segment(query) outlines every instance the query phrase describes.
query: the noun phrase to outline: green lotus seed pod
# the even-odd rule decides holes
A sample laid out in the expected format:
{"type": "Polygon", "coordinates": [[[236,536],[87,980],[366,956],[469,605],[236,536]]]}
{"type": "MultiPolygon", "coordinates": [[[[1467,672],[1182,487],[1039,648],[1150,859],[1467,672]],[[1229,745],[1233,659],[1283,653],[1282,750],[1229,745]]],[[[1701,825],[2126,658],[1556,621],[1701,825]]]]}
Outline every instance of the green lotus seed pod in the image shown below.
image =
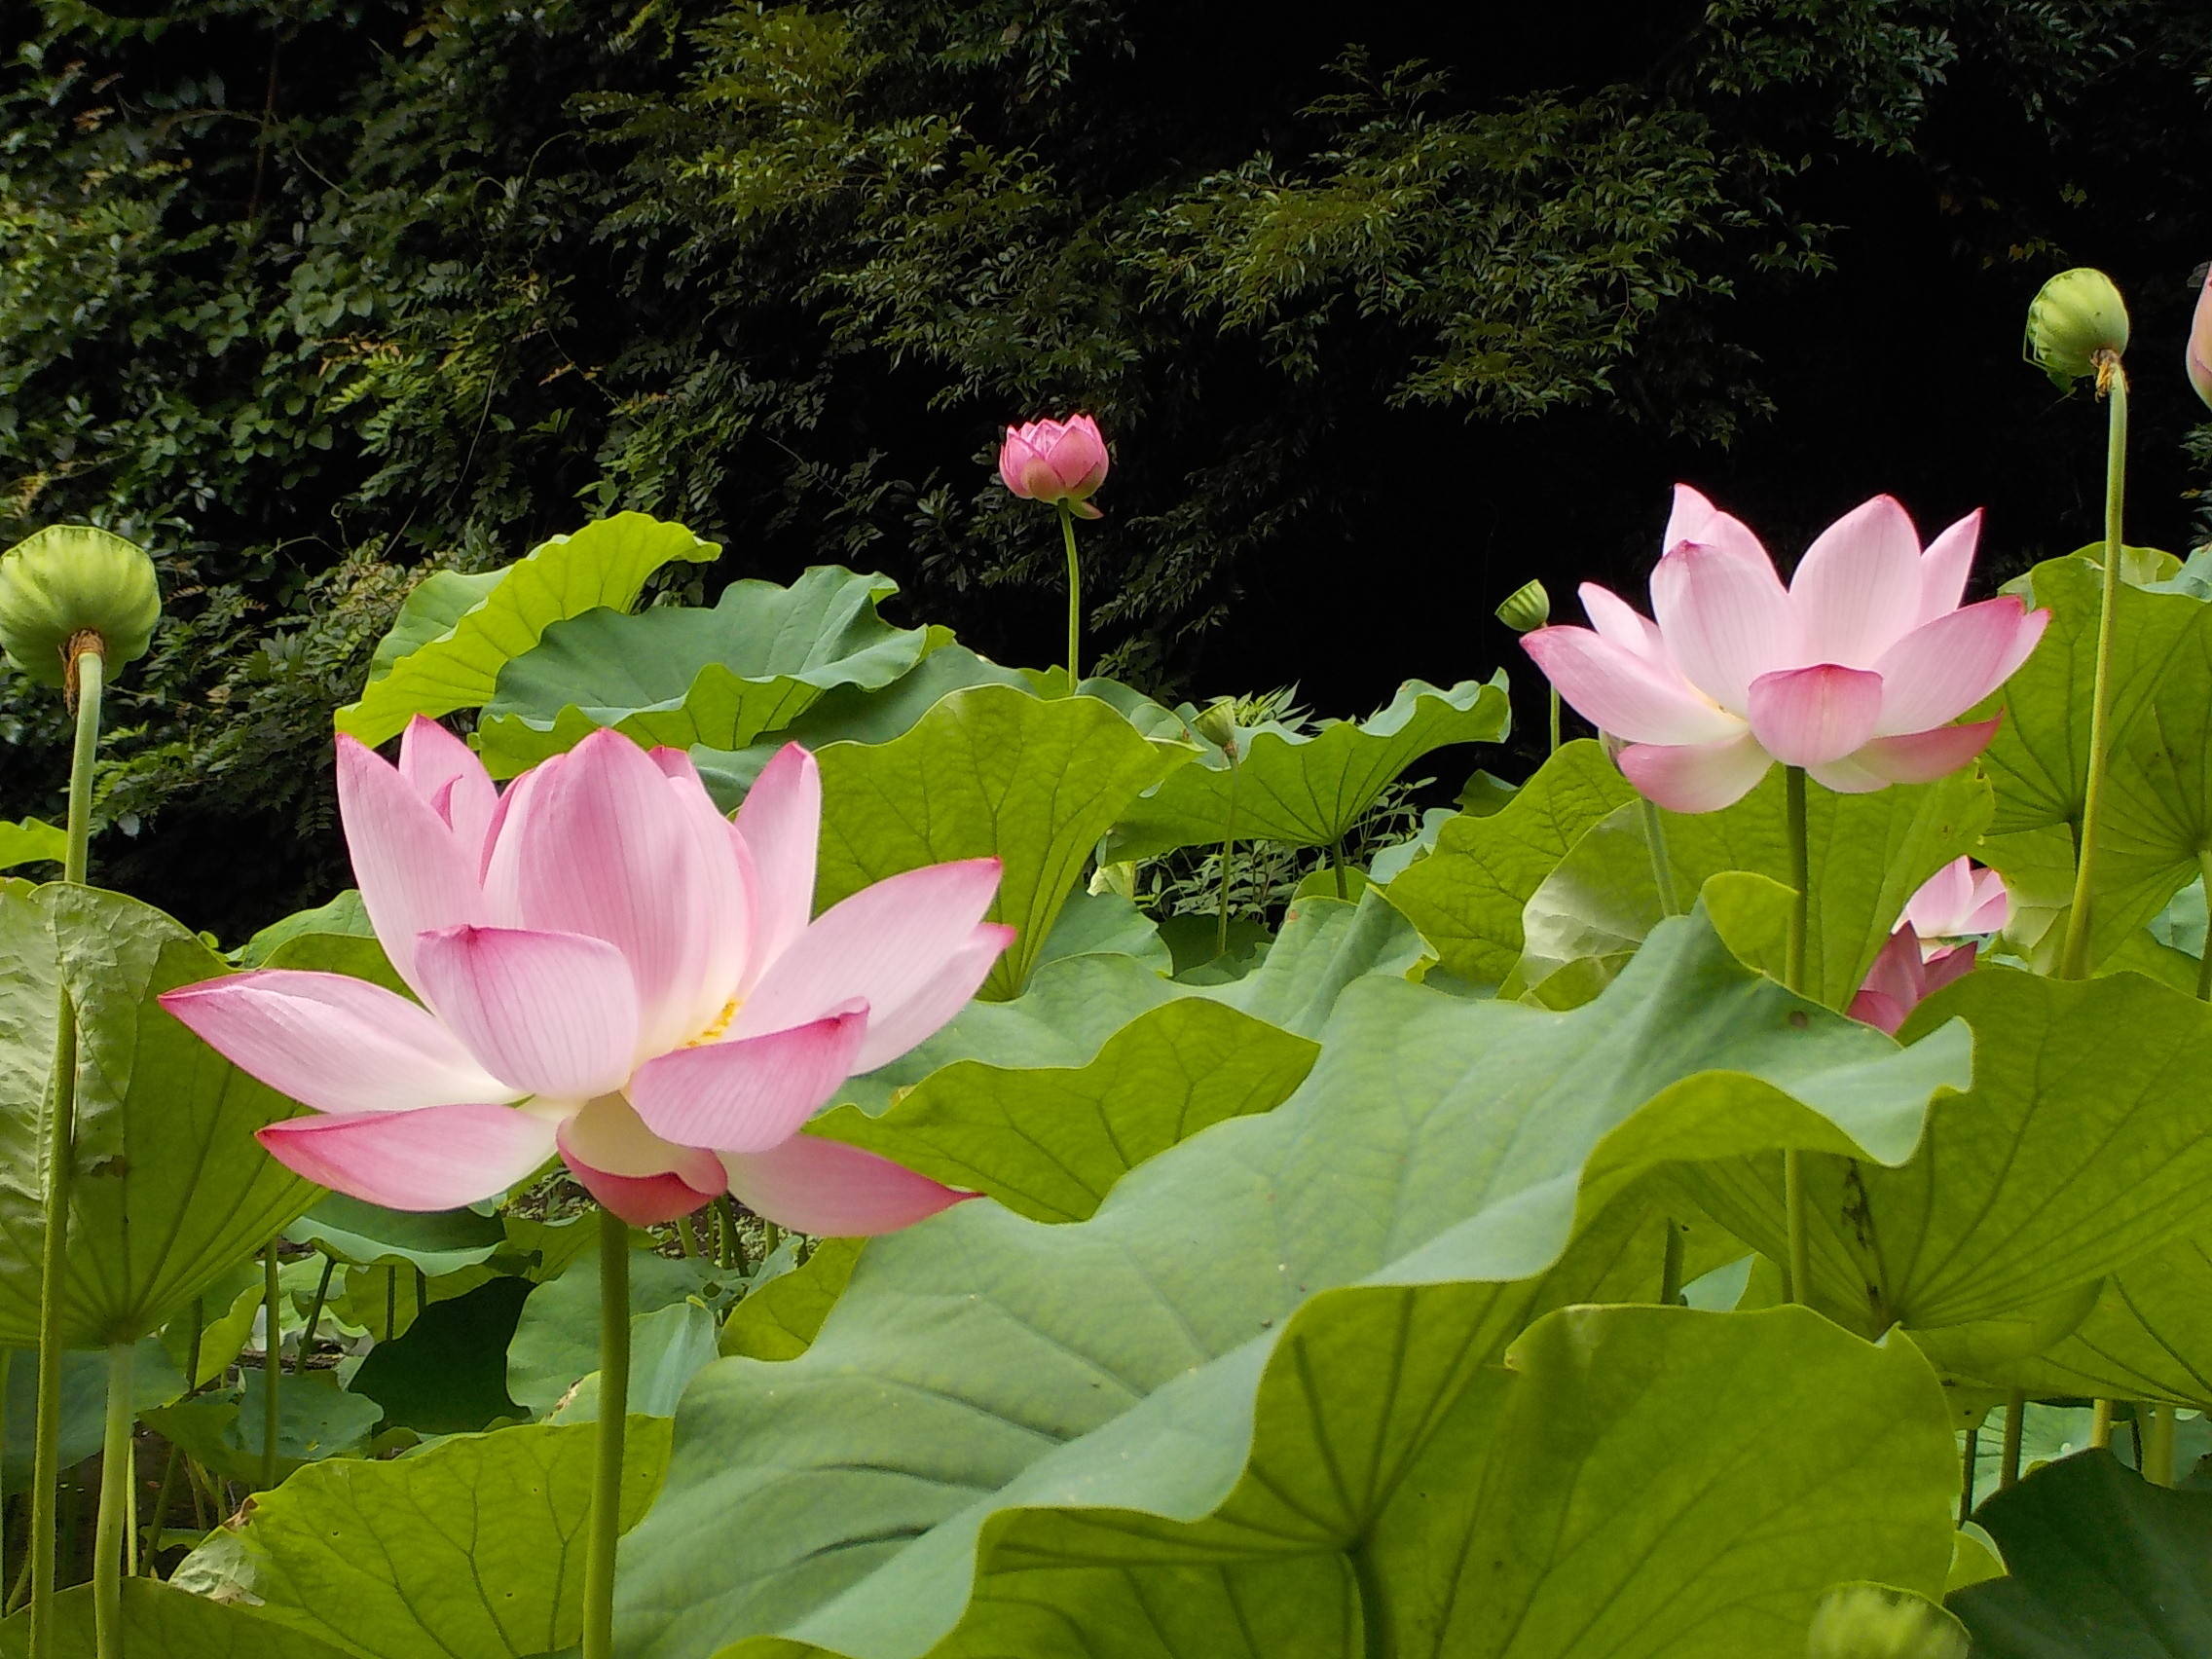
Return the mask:
{"type": "Polygon", "coordinates": [[[2123,353],[2129,339],[2129,318],[2119,291],[2107,275],[2091,268],[2075,268],[2050,278],[2038,293],[2029,309],[2024,350],[2027,360],[2041,366],[2063,390],[2079,378],[2098,373],[2100,357],[2123,353]]]}
{"type": "Polygon", "coordinates": [[[1517,633],[1526,634],[1546,626],[1550,619],[1550,603],[1548,593],[1540,580],[1530,580],[1513,593],[1497,607],[1494,613],[1499,621],[1517,633]]]}
{"type": "Polygon", "coordinates": [[[1193,729],[1204,740],[1225,751],[1233,748],[1235,739],[1237,707],[1235,697],[1221,697],[1192,720],[1193,729]]]}
{"type": "Polygon", "coordinates": [[[1869,1584],[1852,1584],[1831,1589],[1816,1612],[1808,1637],[1807,1659],[1966,1659],[1970,1642],[1963,1629],[1949,1613],[1920,1598],[1869,1584]]]}
{"type": "Polygon", "coordinates": [[[155,567],[146,553],[128,539],[92,527],[66,525],[45,528],[0,555],[0,650],[15,667],[38,683],[57,687],[71,683],[71,643],[85,633],[97,636],[110,672],[143,655],[162,609],[155,567]]]}

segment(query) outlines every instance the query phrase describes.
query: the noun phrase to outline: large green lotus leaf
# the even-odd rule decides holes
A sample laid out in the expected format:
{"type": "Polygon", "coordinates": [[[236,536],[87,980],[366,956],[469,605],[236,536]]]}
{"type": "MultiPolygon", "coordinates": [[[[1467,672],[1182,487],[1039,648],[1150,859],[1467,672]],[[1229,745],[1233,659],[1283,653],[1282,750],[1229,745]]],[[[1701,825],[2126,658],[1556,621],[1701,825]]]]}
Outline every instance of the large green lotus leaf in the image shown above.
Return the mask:
{"type": "Polygon", "coordinates": [[[600,727],[614,726],[647,747],[744,749],[765,733],[786,728],[825,691],[839,684],[877,690],[912,670],[930,645],[929,629],[894,629],[875,614],[878,603],[898,590],[889,577],[857,574],[838,567],[815,567],[787,588],[761,579],[734,582],[712,608],[665,607],[635,615],[605,608],[554,623],[532,651],[505,664],[478,728],[477,743],[495,776],[509,776],[568,749],[600,727]]]}
{"type": "Polygon", "coordinates": [[[80,1023],[76,1161],[70,1214],[69,1272],[62,1311],[64,1339],[71,1346],[101,1346],[153,1333],[221,1272],[267,1242],[320,1193],[268,1157],[253,1138],[256,1129],[294,1115],[298,1107],[231,1065],[156,1004],[159,992],[227,975],[230,970],[203,941],[158,910],[103,890],[54,884],[22,896],[0,895],[0,956],[11,972],[0,987],[0,1099],[18,1109],[0,1113],[0,1343],[36,1344],[43,1206],[46,1083],[52,1060],[56,976],[67,985],[80,1023]]]}
{"type": "Polygon", "coordinates": [[[1217,1122],[1273,1108],[1290,1095],[1313,1064],[1317,1045],[1220,1004],[1187,997],[1141,1015],[1109,1040],[1088,1065],[1011,1070],[965,1060],[935,1072],[879,1118],[845,1106],[817,1119],[809,1131],[873,1151],[950,1185],[986,1194],[1022,1214],[1044,1221],[1080,1220],[1092,1214],[1105,1195],[1129,1169],[1217,1122]]]}
{"type": "MultiPolygon", "coordinates": [[[[591,1425],[528,1425],[452,1438],[393,1461],[344,1459],[312,1465],[257,1500],[230,1529],[197,1554],[225,1579],[229,1598],[256,1597],[257,1614],[360,1659],[515,1659],[556,1650],[578,1639],[595,1430],[591,1425]]],[[[628,1421],[621,1507],[624,1526],[632,1526],[650,1502],[667,1465],[669,1419],[635,1417],[628,1421]]],[[[178,1576],[205,1577],[189,1560],[178,1576]]]]}
{"type": "Polygon", "coordinates": [[[719,1339],[720,1352],[767,1360],[793,1359],[812,1343],[828,1313],[846,1288],[866,1238],[828,1238],[820,1241],[803,1264],[748,1292],[724,1321],[719,1339]]]}
{"type": "Polygon", "coordinates": [[[67,837],[65,829],[32,818],[17,822],[0,821],[0,869],[35,863],[63,863],[67,852],[67,837]]]}
{"type": "Polygon", "coordinates": [[[375,934],[357,889],[346,889],[322,905],[285,917],[258,931],[232,957],[240,968],[263,968],[276,952],[297,939],[325,936],[374,940],[375,934]]]}
{"type": "Polygon", "coordinates": [[[938,703],[903,735],[885,745],[833,744],[819,753],[825,798],[818,897],[825,906],[885,876],[937,862],[995,855],[1005,871],[989,919],[1014,925],[1016,936],[980,992],[987,999],[1011,998],[1023,986],[1093,846],[1139,792],[1152,786],[1193,752],[1185,745],[1148,742],[1115,708],[1087,695],[1045,700],[1008,686],[984,685],[953,693],[938,703]]]}
{"type": "MultiPolygon", "coordinates": [[[[2124,582],[2119,590],[2112,680],[2112,747],[2092,905],[2091,958],[2101,961],[2199,872],[2198,852],[2212,844],[2212,607],[2178,593],[2151,593],[2124,582]]],[[[2074,872],[2071,837],[2079,823],[2086,780],[2089,724],[2101,579],[2096,562],[2077,554],[2039,565],[2029,575],[2034,602],[2052,610],[2046,638],[2002,693],[2006,717],[1981,764],[1997,790],[1997,808],[1982,856],[2017,886],[2022,905],[2051,921],[2070,900],[2074,872]]]]}
{"type": "Polygon", "coordinates": [[[1524,949],[1523,910],[1530,899],[1591,827],[1637,796],[1597,743],[1581,739],[1561,747],[1504,807],[1486,815],[1462,814],[1444,823],[1437,834],[1434,851],[1393,879],[1382,892],[1436,949],[1444,970],[1475,985],[1498,985],[1512,971],[1524,949]]]}
{"type": "Polygon", "coordinates": [[[336,712],[337,729],[372,746],[396,736],[416,715],[436,716],[482,705],[494,695],[502,666],[533,648],[551,625],[601,607],[627,611],[651,573],[672,561],[710,562],[720,554],[719,544],[702,540],[684,527],[624,512],[548,540],[505,570],[472,577],[432,577],[411,594],[391,634],[380,646],[361,699],[336,712]]]}
{"type": "MultiPolygon", "coordinates": [[[[265,1425],[264,1370],[248,1368],[243,1387],[201,1395],[140,1415],[145,1424],[215,1473],[258,1490],[262,1480],[265,1425]]],[[[277,1470],[280,1481],[310,1463],[330,1457],[361,1455],[384,1414],[378,1402],[344,1390],[333,1373],[315,1370],[303,1376],[286,1373],[278,1381],[277,1470]]]]}
{"type": "Polygon", "coordinates": [[[2212,1410],[2212,1244],[2199,1232],[2176,1238],[2104,1280],[2094,1307],[2069,1335],[2041,1352],[1983,1367],[1984,1381],[2035,1394],[2149,1400],[2212,1410]]]}
{"type": "Polygon", "coordinates": [[[1173,971],[1172,954],[1153,918],[1120,894],[1078,891],[1067,903],[1048,939],[1032,975],[1051,961],[1077,955],[1105,954],[1128,956],[1152,972],[1165,977],[1173,971]]]}
{"type": "MultiPolygon", "coordinates": [[[[1968,771],[1926,786],[1897,787],[1862,795],[1810,790],[1806,824],[1814,898],[1808,920],[1808,992],[1830,1007],[1845,1008],[1899,919],[1905,903],[1930,874],[1972,848],[1991,809],[1989,786],[1968,771]]],[[[1550,1006],[1574,1006],[1615,974],[1663,913],[1641,805],[1621,806],[1590,829],[1529,900],[1524,914],[1526,952],[1506,989],[1532,993],[1550,1006]]],[[[1790,880],[1782,773],[1777,769],[1743,800],[1722,811],[1697,815],[1660,814],[1674,886],[1681,899],[1696,894],[1717,872],[1747,871],[1787,885],[1790,880]]]]}
{"type": "Polygon", "coordinates": [[[2198,1659],[2212,1651],[2212,1493],[2153,1487],[2103,1451],[2089,1451],[2047,1465],[1979,1506],[1974,1517],[1998,1540],[2009,1574],[1955,1593],[1947,1604],[1972,1636],[1976,1659],[2198,1659]]]}
{"type": "MultiPolygon", "coordinates": [[[[2212,1067],[2212,1007],[2131,975],[2068,983],[1995,966],[1979,970],[1921,1007],[1905,1033],[1960,1017],[1974,1031],[1975,1074],[1972,1091],[1939,1101],[1930,1114],[1926,1140],[1903,1168],[1883,1169],[1822,1157],[1805,1161],[1816,1300],[1842,1320],[1872,1333],[1899,1321],[1917,1333],[1972,1326],[2032,1309],[2058,1318],[2025,1352],[2041,1350],[2090,1310],[2096,1282],[2203,1222],[2203,1193],[2212,1183],[2212,1138],[2204,1135],[2201,1080],[2212,1067]],[[2058,1307],[2079,1292],[2070,1314],[2058,1307]]],[[[1709,1215],[1776,1258],[1784,1247],[1778,1159],[1690,1167],[1679,1177],[1709,1215]]]]}
{"type": "Polygon", "coordinates": [[[427,1213],[399,1212],[341,1194],[331,1193],[323,1197],[284,1231],[293,1243],[312,1244],[342,1263],[356,1266],[403,1262],[435,1278],[487,1261],[507,1243],[500,1218],[465,1209],[427,1213]]]}
{"type": "Polygon", "coordinates": [[[1271,721],[1244,734],[1241,758],[1234,764],[1218,750],[1170,775],[1123,813],[1105,856],[1114,861],[1153,857],[1181,846],[1217,844],[1228,836],[1305,846],[1330,846],[1349,831],[1382,793],[1413,762],[1434,750],[1460,743],[1499,741],[1511,722],[1502,677],[1487,682],[1463,682],[1446,690],[1419,681],[1407,681],[1387,707],[1365,721],[1330,721],[1311,731],[1297,731],[1271,721]]]}
{"type": "Polygon", "coordinates": [[[1790,1144],[1897,1161],[1910,1153],[1932,1091],[1966,1081],[1969,1043],[1962,1025],[1900,1051],[1877,1032],[1814,1008],[1738,964],[1699,916],[1669,922],[1599,1003],[1567,1014],[1448,995],[1378,974],[1346,988],[1308,1082],[1275,1111],[1223,1124],[1126,1175],[1089,1221],[1044,1225],[978,1201],[870,1243],[811,1348],[781,1364],[723,1359],[696,1378],[682,1409],[672,1483],[625,1555],[622,1615],[638,1659],[692,1659],[745,1634],[784,1632],[871,1659],[921,1652],[960,1619],[983,1524],[1017,1507],[1100,1507],[1201,1518],[1223,1504],[1252,1467],[1281,1498],[1280,1524],[1305,1551],[1345,1504],[1330,1471],[1358,1470],[1362,1491],[1383,1493],[1417,1460],[1431,1426],[1530,1316],[1615,1281],[1615,1250],[1600,1252],[1580,1286],[1551,1273],[1576,1233],[1657,1163],[1790,1144]],[[1288,1410],[1310,1361],[1324,1421],[1254,1417],[1263,1376],[1288,1410]]]}
{"type": "MultiPolygon", "coordinates": [[[[195,1595],[156,1579],[132,1576],[122,1580],[122,1648],[132,1659],[339,1659],[348,1651],[270,1620],[248,1606],[195,1595]]],[[[96,1651],[92,1586],[84,1585],[61,1592],[55,1604],[55,1659],[92,1659],[96,1651]]],[[[15,1659],[29,1654],[28,1612],[0,1623],[0,1657],[15,1659]]]]}

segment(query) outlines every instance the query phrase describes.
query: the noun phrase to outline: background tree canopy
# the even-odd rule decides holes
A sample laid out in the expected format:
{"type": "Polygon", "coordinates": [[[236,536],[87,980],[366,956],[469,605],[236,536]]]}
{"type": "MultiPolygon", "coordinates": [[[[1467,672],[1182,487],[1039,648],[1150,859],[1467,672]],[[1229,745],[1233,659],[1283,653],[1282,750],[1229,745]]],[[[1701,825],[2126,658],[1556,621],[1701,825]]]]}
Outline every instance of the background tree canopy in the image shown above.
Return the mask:
{"type": "MultiPolygon", "coordinates": [[[[0,545],[56,519],[91,519],[147,542],[165,567],[171,620],[122,690],[106,811],[127,833],[162,820],[159,857],[110,837],[108,878],[234,936],[337,885],[326,733],[408,585],[432,568],[484,568],[616,506],[680,518],[728,550],[692,587],[832,560],[896,575],[911,608],[1010,662],[1056,656],[1057,545],[1048,517],[997,487],[988,461],[1003,422],[1088,407],[1113,439],[1117,466],[1088,540],[1093,631],[1119,672],[1151,688],[1206,691],[1297,679],[1324,712],[1372,707],[1382,661],[1446,682],[1517,658],[1489,608],[1529,575],[1639,581],[1675,477],[1693,479],[1788,548],[1866,494],[1895,492],[1929,525],[1988,503],[1993,579],[2094,533],[2098,416],[2016,361],[2026,299],[2064,264],[2102,264],[2131,295],[2138,397],[2134,541],[2183,543],[2194,402],[2178,372],[2195,265],[2212,252],[2212,42],[2194,0],[1664,0],[1641,9],[1368,8],[1270,18],[1153,0],[207,0],[115,9],[48,0],[10,14],[0,136],[0,545]]],[[[51,809],[62,781],[59,709],[14,679],[0,684],[0,817],[51,809]]]]}

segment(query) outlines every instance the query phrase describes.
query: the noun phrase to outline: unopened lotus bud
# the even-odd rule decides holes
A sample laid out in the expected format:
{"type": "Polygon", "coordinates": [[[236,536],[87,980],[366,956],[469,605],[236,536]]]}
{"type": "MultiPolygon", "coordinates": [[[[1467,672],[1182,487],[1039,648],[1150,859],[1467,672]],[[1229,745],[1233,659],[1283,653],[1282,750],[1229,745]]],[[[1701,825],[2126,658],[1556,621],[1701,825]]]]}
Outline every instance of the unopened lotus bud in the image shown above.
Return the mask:
{"type": "Polygon", "coordinates": [[[50,526],[0,554],[0,650],[15,667],[38,683],[57,687],[74,684],[74,659],[86,649],[98,648],[111,671],[143,655],[162,609],[155,565],[143,550],[125,538],[90,526],[50,526]]]}
{"type": "Polygon", "coordinates": [[[2099,374],[2102,365],[2123,353],[2129,340],[2129,322],[2124,303],[2109,276],[2090,268],[2075,268],[2048,279],[2030,305],[2024,349],[2027,359],[2041,366],[2063,390],[2082,377],[2099,374]]]}
{"type": "Polygon", "coordinates": [[[2188,378],[2199,396],[2208,406],[2212,406],[2212,265],[2208,265],[2202,275],[2191,331],[2185,352],[2185,365],[2188,378]]]}
{"type": "Polygon", "coordinates": [[[1925,1600],[1868,1584],[1854,1584],[1832,1589],[1819,1606],[1808,1634],[1807,1659],[1966,1659],[1970,1643],[1963,1629],[1952,1616],[1925,1600]]]}
{"type": "Polygon", "coordinates": [[[1234,749],[1236,732],[1236,700],[1231,696],[1218,699],[1192,721],[1192,727],[1203,740],[1225,751],[1234,749]]]}
{"type": "Polygon", "coordinates": [[[1512,594],[1496,608],[1494,613],[1499,621],[1519,634],[1530,633],[1547,625],[1550,619],[1550,604],[1547,590],[1540,580],[1530,580],[1512,594]]]}

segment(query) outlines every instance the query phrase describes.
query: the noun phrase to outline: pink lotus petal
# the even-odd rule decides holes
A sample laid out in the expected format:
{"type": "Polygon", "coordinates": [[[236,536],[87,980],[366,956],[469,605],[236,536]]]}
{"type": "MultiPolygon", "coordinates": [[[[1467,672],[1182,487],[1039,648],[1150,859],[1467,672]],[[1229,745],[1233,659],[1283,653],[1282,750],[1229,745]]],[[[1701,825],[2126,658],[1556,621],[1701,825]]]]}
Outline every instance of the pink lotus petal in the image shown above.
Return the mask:
{"type": "Polygon", "coordinates": [[[391,766],[350,736],[337,738],[338,791],[341,815],[357,885],[369,919],[394,969],[411,988],[422,989],[415,974],[415,940],[424,931],[488,921],[476,858],[434,808],[391,766]]]}
{"type": "Polygon", "coordinates": [[[975,930],[969,941],[943,960],[938,974],[914,994],[880,1017],[871,1013],[866,1032],[852,1070],[858,1075],[891,1062],[933,1035],[966,1007],[1017,935],[1014,927],[984,923],[975,930]]]}
{"type": "Polygon", "coordinates": [[[857,1147],[801,1134],[769,1151],[724,1156],[729,1192],[750,1209],[777,1225],[821,1236],[867,1236],[900,1230],[971,1198],[857,1147]]]}
{"type": "Polygon", "coordinates": [[[1970,859],[1963,855],[1934,872],[1908,900],[1903,909],[1903,919],[1921,939],[1942,938],[1970,931],[1959,925],[1972,905],[1974,886],[1970,859]]]}
{"type": "Polygon", "coordinates": [[[1651,591],[1656,620],[1673,660],[1691,684],[1730,712],[1749,716],[1750,684],[1762,674],[1800,664],[1798,629],[1788,598],[1764,552],[1730,541],[1682,543],[1665,555],[1652,574],[1651,591]]]}
{"type": "Polygon", "coordinates": [[[502,1100],[513,1097],[428,1011],[382,986],[338,975],[296,971],[258,971],[208,980],[162,994],[161,1006],[232,1062],[284,1095],[327,1113],[402,1112],[461,1101],[502,1100]]]}
{"type": "Polygon", "coordinates": [[[1816,538],[1799,565],[1789,588],[1805,655],[1814,661],[1865,670],[1918,622],[1922,589],[1921,550],[1917,533],[1900,503],[1884,495],[1860,505],[1831,525],[1816,538]]]}
{"type": "Polygon", "coordinates": [[[2001,685],[2026,659],[2042,636],[2050,614],[2043,609],[2028,614],[2019,600],[2008,595],[1949,612],[1915,628],[1885,652],[1875,666],[1885,684],[1879,730],[1884,736],[1904,735],[1948,723],[2001,685]]]}
{"type": "Polygon", "coordinates": [[[417,1110],[298,1118],[261,1128],[256,1137],[272,1156],[296,1173],[335,1191],[401,1211],[449,1210],[498,1196],[534,1173],[554,1152],[554,1130],[546,1121],[506,1105],[452,1104],[417,1110]]]}
{"type": "Polygon", "coordinates": [[[1874,739],[1849,758],[1891,784],[1928,783],[1955,772],[1978,756],[1995,734],[2000,720],[1996,719],[1960,725],[1948,725],[1918,733],[1874,739]]]}
{"type": "Polygon", "coordinates": [[[1609,591],[1594,583],[1582,583],[1577,592],[1594,631],[1606,642],[1672,673],[1661,635],[1655,623],[1609,591]]]}
{"type": "Polygon", "coordinates": [[[820,916],[769,969],[738,1014],[729,1035],[741,1038],[806,1023],[857,1002],[869,1008],[869,1031],[859,1062],[864,1071],[883,1062],[875,1057],[904,1027],[904,1010],[909,1002],[928,1002],[955,957],[976,943],[977,929],[997,892],[1002,867],[995,858],[934,865],[888,877],[845,899],[820,916]]]}
{"type": "Polygon", "coordinates": [[[698,993],[671,1008],[666,1024],[654,1035],[663,1048],[690,1040],[720,1016],[752,977],[756,931],[757,878],[752,852],[713,801],[687,754],[661,748],[650,756],[665,774],[692,837],[695,867],[702,872],[700,891],[702,919],[693,939],[689,972],[698,993]]]}
{"type": "Polygon", "coordinates": [[[1692,744],[1725,739],[1742,733],[1743,721],[1715,706],[1678,675],[1587,629],[1565,625],[1536,629],[1524,636],[1521,644],[1567,703],[1603,731],[1637,743],[1692,744]]]}
{"type": "Polygon", "coordinates": [[[742,885],[726,828],[711,830],[688,800],[682,780],[668,778],[648,756],[619,732],[605,728],[533,770],[528,797],[506,812],[486,879],[497,901],[510,893],[522,928],[587,935],[616,946],[630,966],[638,995],[642,1051],[650,1052],[676,1047],[704,1028],[735,991],[735,983],[710,984],[706,966],[747,920],[740,912],[742,885]]]}
{"type": "Polygon", "coordinates": [[[754,979],[792,945],[805,930],[813,914],[822,798],[819,767],[812,755],[796,744],[789,744],[768,762],[749,792],[735,819],[736,830],[750,851],[756,875],[756,937],[751,972],[754,979]]]}
{"type": "Polygon", "coordinates": [[[1735,557],[1754,560],[1771,566],[1771,560],[1756,536],[1740,520],[1720,510],[1694,488],[1678,483],[1674,488],[1670,516],[1662,537],[1662,555],[1671,554],[1685,543],[1726,548],[1735,557]]]}
{"type": "Polygon", "coordinates": [[[710,1190],[693,1189],[682,1177],[672,1173],[644,1177],[618,1177],[568,1160],[570,1172],[597,1202],[632,1227],[647,1227],[666,1224],[698,1210],[725,1191],[726,1183],[718,1163],[715,1186],[710,1190]]]}
{"type": "Polygon", "coordinates": [[[1871,793],[1890,787],[1893,780],[1867,768],[1855,756],[1808,766],[1806,770],[1812,780],[1832,793],[1845,794],[1871,793]]]}
{"type": "Polygon", "coordinates": [[[2185,372],[2201,400],[2212,407],[2212,270],[2208,270],[2194,311],[2191,330],[2184,352],[2185,372]]]}
{"type": "Polygon", "coordinates": [[[1815,666],[1767,674],[1754,681],[1750,691],[1751,728],[1762,747],[1779,762],[1797,766],[1819,765],[1854,754],[1871,737],[1883,705],[1884,682],[1880,675],[1825,662],[1815,666]]]}
{"type": "Polygon", "coordinates": [[[1968,935],[2001,933],[2009,923],[2012,903],[2001,873],[1994,869],[1985,868],[1974,871],[1972,898],[1964,923],[1955,930],[1959,934],[1968,935]]]}
{"type": "Polygon", "coordinates": [[[679,1050],[650,1060],[637,1072],[625,1092],[637,1115],[652,1132],[675,1143],[728,1152],[762,1152],[794,1134],[854,1072],[868,1022],[865,1008],[857,1008],[807,1024],[758,1036],[679,1050]]]}
{"type": "Polygon", "coordinates": [[[1917,620],[1924,624],[1960,607],[1977,545],[1983,515],[1978,508],[1945,529],[1926,549],[1920,560],[1920,604],[1917,620]]]}
{"type": "Polygon", "coordinates": [[[1748,730],[1741,737],[1723,742],[1690,746],[1635,745],[1623,750],[1617,759],[1623,773],[1638,792],[1667,810],[1687,813],[1714,811],[1732,804],[1751,791],[1774,762],[1748,730]]]}
{"type": "Polygon", "coordinates": [[[1975,964],[1978,946],[1970,942],[1924,957],[1922,966],[1923,997],[1931,995],[1963,977],[1975,964]]]}
{"type": "Polygon", "coordinates": [[[464,742],[434,720],[419,715],[412,719],[402,737],[397,770],[420,796],[430,802],[451,829],[471,866],[479,871],[499,793],[480,758],[464,742]]]}
{"type": "Polygon", "coordinates": [[[639,1030],[638,1002],[628,965],[615,946],[585,935],[464,927],[425,934],[419,942],[418,963],[427,999],[446,1024],[491,1073],[524,1093],[579,1101],[622,1087],[636,1062],[639,1030]]]}
{"type": "Polygon", "coordinates": [[[1849,1017],[1865,1023],[1893,1036],[1897,1034],[1910,1011],[1894,997],[1878,992],[1862,989],[1855,996],[1847,1011],[1849,1017]]]}
{"type": "Polygon", "coordinates": [[[714,1152],[673,1142],[653,1133],[620,1093],[598,1096],[559,1122],[558,1147],[568,1163],[615,1176],[638,1179],[675,1173],[696,1190],[719,1192],[720,1167],[714,1152]]]}

